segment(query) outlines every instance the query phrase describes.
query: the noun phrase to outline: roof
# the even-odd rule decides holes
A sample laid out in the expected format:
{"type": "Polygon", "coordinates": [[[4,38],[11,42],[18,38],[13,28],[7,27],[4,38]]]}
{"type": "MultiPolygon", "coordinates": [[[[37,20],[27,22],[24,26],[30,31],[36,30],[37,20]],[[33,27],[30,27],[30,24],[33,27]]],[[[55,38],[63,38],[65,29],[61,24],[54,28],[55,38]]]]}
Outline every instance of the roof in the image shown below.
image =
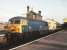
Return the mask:
{"type": "MultiPolygon", "coordinates": [[[[24,19],[28,19],[26,18],[21,16],[15,16],[17,17],[12,17],[12,18],[8,20],[10,21],[19,20],[24,19]]],[[[35,21],[46,22],[46,21],[39,20],[35,20],[35,21]]],[[[34,21],[34,19],[33,19],[29,19],[27,20],[34,21]]]]}
{"type": "Polygon", "coordinates": [[[25,19],[27,18],[21,16],[17,16],[16,17],[12,17],[12,18],[8,20],[11,21],[12,21],[16,19],[16,20],[25,19]]]}

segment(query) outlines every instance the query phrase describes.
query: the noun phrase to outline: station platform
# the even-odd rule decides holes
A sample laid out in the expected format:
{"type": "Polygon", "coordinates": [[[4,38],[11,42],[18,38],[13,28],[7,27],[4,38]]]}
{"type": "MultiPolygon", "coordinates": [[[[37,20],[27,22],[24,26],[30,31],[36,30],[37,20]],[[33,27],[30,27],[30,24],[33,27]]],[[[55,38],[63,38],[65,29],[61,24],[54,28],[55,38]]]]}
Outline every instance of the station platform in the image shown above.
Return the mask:
{"type": "Polygon", "coordinates": [[[17,47],[10,49],[8,50],[67,50],[67,30],[64,30],[57,32],[53,34],[49,35],[45,37],[43,37],[39,39],[35,40],[31,42],[17,47]]]}

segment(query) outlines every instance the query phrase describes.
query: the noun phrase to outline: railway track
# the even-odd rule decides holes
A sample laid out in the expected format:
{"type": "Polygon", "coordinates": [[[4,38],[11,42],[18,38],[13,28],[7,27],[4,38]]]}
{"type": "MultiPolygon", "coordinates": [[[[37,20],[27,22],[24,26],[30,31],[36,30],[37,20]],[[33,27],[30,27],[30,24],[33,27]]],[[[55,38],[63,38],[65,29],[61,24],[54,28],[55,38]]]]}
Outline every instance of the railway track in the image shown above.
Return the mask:
{"type": "MultiPolygon", "coordinates": [[[[27,43],[39,38],[46,36],[47,36],[47,35],[42,35],[44,36],[37,36],[36,38],[36,36],[32,38],[31,36],[29,39],[22,41],[24,42],[20,41],[15,41],[9,44],[10,43],[3,45],[4,44],[0,44],[0,50],[6,50],[19,46],[19,45],[27,43]]],[[[50,31],[48,35],[50,34],[57,32],[61,30],[63,29],[61,29],[59,30],[56,30],[51,32],[50,31]]],[[[16,40],[15,38],[14,40],[16,40]]]]}

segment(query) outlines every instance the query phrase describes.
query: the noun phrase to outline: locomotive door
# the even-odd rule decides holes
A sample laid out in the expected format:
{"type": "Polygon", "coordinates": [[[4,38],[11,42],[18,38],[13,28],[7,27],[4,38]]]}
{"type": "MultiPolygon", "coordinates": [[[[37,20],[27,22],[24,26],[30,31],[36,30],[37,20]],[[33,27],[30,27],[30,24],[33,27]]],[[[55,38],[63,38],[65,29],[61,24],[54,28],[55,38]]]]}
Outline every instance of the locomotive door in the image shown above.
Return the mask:
{"type": "Polygon", "coordinates": [[[22,32],[27,32],[27,26],[22,26],[22,32]]]}

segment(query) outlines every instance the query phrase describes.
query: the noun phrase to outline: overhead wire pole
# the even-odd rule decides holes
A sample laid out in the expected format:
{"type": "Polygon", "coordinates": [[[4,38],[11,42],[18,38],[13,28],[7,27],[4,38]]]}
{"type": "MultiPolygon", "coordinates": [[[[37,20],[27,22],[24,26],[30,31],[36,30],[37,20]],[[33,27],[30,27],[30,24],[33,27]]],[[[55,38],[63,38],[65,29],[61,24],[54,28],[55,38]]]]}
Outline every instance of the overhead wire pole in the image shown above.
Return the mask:
{"type": "MultiPolygon", "coordinates": [[[[26,7],[30,4],[27,3],[31,3],[29,1],[31,0],[25,0],[25,4],[24,7],[26,7]]],[[[21,15],[26,17],[27,11],[25,9],[25,12],[21,13],[21,15]]]]}

